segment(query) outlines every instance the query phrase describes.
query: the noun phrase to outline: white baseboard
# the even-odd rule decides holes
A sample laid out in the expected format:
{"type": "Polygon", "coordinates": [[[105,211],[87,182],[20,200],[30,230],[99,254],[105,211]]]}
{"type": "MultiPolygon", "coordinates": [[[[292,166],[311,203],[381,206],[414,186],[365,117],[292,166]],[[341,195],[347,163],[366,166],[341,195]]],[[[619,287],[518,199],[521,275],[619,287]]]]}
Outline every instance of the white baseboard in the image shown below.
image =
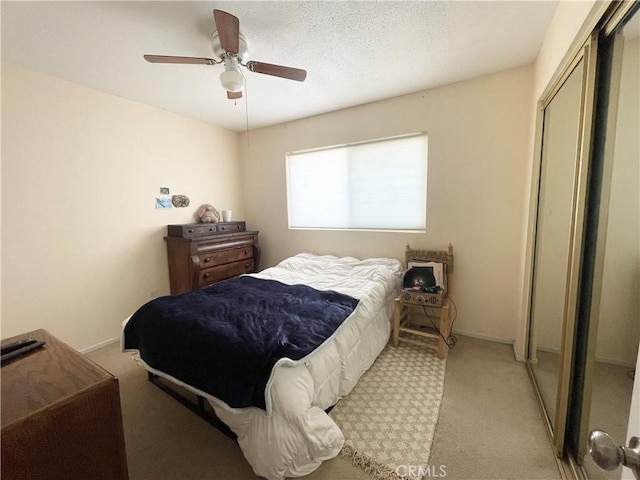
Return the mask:
{"type": "Polygon", "coordinates": [[[516,361],[524,363],[525,359],[524,355],[518,354],[516,351],[515,340],[506,339],[502,338],[494,337],[467,331],[461,330],[454,330],[454,333],[470,337],[493,342],[503,344],[511,345],[513,349],[513,354],[516,361]]]}
{"type": "MultiPolygon", "coordinates": [[[[525,356],[521,354],[516,351],[516,344],[515,339],[512,343],[514,357],[516,360],[516,361],[524,363],[526,359],[525,360],[525,356]]],[[[537,363],[537,358],[536,360],[536,365],[537,363]]]]}
{"type": "Polygon", "coordinates": [[[465,336],[498,343],[511,345],[514,341],[511,339],[507,339],[489,336],[472,332],[461,330],[456,329],[452,333],[465,336]]]}
{"type": "Polygon", "coordinates": [[[113,343],[119,342],[121,337],[119,335],[118,337],[112,338],[99,343],[92,346],[90,346],[80,350],[80,353],[85,354],[92,352],[113,343]]]}
{"type": "Polygon", "coordinates": [[[630,362],[626,362],[622,360],[613,359],[600,357],[596,357],[596,362],[598,362],[605,363],[628,368],[635,369],[636,365],[635,364],[630,362]]]}
{"type": "MultiPolygon", "coordinates": [[[[635,368],[635,364],[632,362],[628,362],[621,360],[603,357],[596,356],[595,361],[597,362],[610,364],[624,367],[635,368]]],[[[560,349],[556,348],[548,347],[542,347],[538,345],[537,350],[544,352],[560,355],[560,349]]]]}
{"type": "Polygon", "coordinates": [[[537,344],[536,349],[543,352],[556,354],[559,355],[561,350],[559,348],[549,347],[543,347],[537,344]]]}

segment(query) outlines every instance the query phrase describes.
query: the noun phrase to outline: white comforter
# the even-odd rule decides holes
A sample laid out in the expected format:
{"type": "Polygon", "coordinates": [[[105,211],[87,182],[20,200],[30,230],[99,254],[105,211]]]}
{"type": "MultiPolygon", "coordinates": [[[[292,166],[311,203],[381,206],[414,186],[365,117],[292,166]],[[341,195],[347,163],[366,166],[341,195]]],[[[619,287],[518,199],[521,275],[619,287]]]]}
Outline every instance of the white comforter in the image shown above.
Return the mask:
{"type": "Polygon", "coordinates": [[[394,299],[400,289],[403,271],[401,263],[396,260],[383,258],[360,260],[350,257],[321,256],[309,253],[303,253],[285,260],[276,266],[252,275],[259,278],[274,279],[287,284],[305,284],[320,290],[332,290],[358,298],[360,302],[353,313],[324,344],[302,360],[281,359],[275,366],[265,392],[267,411],[252,407],[239,409],[232,408],[217,398],[204,394],[220,419],[237,434],[239,446],[257,475],[271,479],[302,476],[313,471],[325,460],[335,457],[343,446],[344,436],[336,424],[324,411],[353,389],[361,375],[369,368],[388,341],[394,299]]]}

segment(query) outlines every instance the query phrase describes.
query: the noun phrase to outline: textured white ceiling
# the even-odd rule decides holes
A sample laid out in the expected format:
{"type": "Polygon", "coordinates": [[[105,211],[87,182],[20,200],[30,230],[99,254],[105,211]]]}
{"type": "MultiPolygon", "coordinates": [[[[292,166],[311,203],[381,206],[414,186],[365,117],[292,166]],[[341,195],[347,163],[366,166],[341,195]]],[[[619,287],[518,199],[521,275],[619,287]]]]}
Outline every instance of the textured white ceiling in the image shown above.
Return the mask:
{"type": "Polygon", "coordinates": [[[424,1],[374,2],[370,1],[190,2],[55,2],[1,1],[2,62],[7,62],[237,131],[247,128],[246,110],[250,129],[275,124],[430,88],[534,62],[558,1],[424,1]],[[301,83],[245,71],[247,95],[237,103],[228,99],[218,80],[223,66],[150,64],[143,60],[143,54],[213,57],[209,37],[215,28],[211,11],[216,7],[240,18],[240,28],[249,43],[249,59],[307,69],[309,77],[301,83]]]}

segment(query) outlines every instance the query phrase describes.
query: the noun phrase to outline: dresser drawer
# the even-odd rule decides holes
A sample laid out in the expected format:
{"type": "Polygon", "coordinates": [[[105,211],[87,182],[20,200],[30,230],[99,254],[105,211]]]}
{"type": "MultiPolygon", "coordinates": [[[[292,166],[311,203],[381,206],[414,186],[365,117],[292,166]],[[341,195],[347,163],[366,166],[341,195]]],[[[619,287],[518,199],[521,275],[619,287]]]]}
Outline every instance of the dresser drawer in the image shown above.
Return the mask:
{"type": "Polygon", "coordinates": [[[246,230],[246,226],[245,222],[228,222],[224,223],[217,223],[217,232],[220,233],[226,232],[227,233],[242,232],[246,230]]]}
{"type": "Polygon", "coordinates": [[[168,225],[168,233],[166,237],[171,294],[177,294],[195,290],[200,287],[245,273],[255,272],[259,267],[261,250],[259,244],[257,231],[247,231],[245,221],[223,222],[215,224],[202,224],[168,225]]]}
{"type": "Polygon", "coordinates": [[[174,237],[189,238],[202,236],[217,233],[217,224],[209,224],[197,223],[199,224],[177,225],[168,225],[168,236],[174,237]]]}
{"type": "Polygon", "coordinates": [[[201,259],[216,252],[227,252],[231,249],[240,249],[240,248],[252,250],[252,248],[255,243],[254,237],[251,235],[243,235],[240,233],[230,238],[226,237],[219,238],[211,237],[197,243],[195,247],[197,255],[201,257],[201,259]]]}
{"type": "Polygon", "coordinates": [[[214,235],[222,233],[229,233],[246,232],[246,223],[243,221],[237,221],[235,222],[205,223],[199,223],[180,225],[168,225],[167,231],[168,237],[192,238],[203,237],[209,235],[214,235]]]}
{"type": "Polygon", "coordinates": [[[208,253],[204,253],[199,255],[201,269],[205,269],[215,265],[220,265],[234,262],[247,259],[253,257],[253,249],[252,244],[245,247],[216,251],[208,253]]]}
{"type": "Polygon", "coordinates": [[[207,285],[218,281],[226,279],[246,273],[250,273],[254,271],[254,262],[253,258],[245,260],[216,266],[201,270],[199,276],[199,286],[207,285]]]}

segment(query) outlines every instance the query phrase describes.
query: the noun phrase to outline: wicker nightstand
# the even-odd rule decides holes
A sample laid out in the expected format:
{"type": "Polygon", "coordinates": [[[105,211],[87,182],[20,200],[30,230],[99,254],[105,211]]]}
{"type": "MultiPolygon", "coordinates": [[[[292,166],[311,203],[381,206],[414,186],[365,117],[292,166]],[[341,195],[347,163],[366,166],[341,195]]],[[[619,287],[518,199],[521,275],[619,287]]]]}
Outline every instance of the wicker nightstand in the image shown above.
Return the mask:
{"type": "Polygon", "coordinates": [[[430,294],[423,294],[417,295],[411,292],[414,297],[406,299],[404,294],[409,292],[402,292],[401,296],[395,299],[394,312],[394,319],[392,333],[392,343],[394,347],[398,346],[399,342],[404,342],[422,346],[424,342],[400,336],[401,332],[421,337],[436,338],[439,340],[438,353],[439,358],[443,359],[446,358],[449,347],[443,338],[449,338],[451,331],[450,302],[445,294],[441,300],[441,306],[435,307],[425,302],[424,298],[430,296],[430,294]],[[440,316],[438,330],[428,326],[423,328],[415,327],[411,327],[411,308],[436,308],[440,310],[440,316]]]}
{"type": "Polygon", "coordinates": [[[415,336],[420,337],[435,338],[439,339],[438,356],[442,359],[446,358],[449,347],[446,341],[450,337],[452,327],[450,311],[451,303],[448,296],[451,285],[449,280],[453,270],[453,248],[451,243],[446,250],[414,250],[407,244],[405,254],[405,266],[408,266],[410,262],[415,261],[439,262],[445,265],[446,279],[446,292],[440,293],[429,293],[411,290],[403,290],[399,297],[395,299],[392,333],[392,343],[395,348],[401,342],[424,346],[425,342],[406,337],[415,336]],[[411,321],[411,312],[413,308],[428,309],[434,312],[439,311],[439,323],[436,328],[429,326],[422,326],[414,325],[411,321]],[[400,336],[401,332],[409,335],[400,336]]]}

